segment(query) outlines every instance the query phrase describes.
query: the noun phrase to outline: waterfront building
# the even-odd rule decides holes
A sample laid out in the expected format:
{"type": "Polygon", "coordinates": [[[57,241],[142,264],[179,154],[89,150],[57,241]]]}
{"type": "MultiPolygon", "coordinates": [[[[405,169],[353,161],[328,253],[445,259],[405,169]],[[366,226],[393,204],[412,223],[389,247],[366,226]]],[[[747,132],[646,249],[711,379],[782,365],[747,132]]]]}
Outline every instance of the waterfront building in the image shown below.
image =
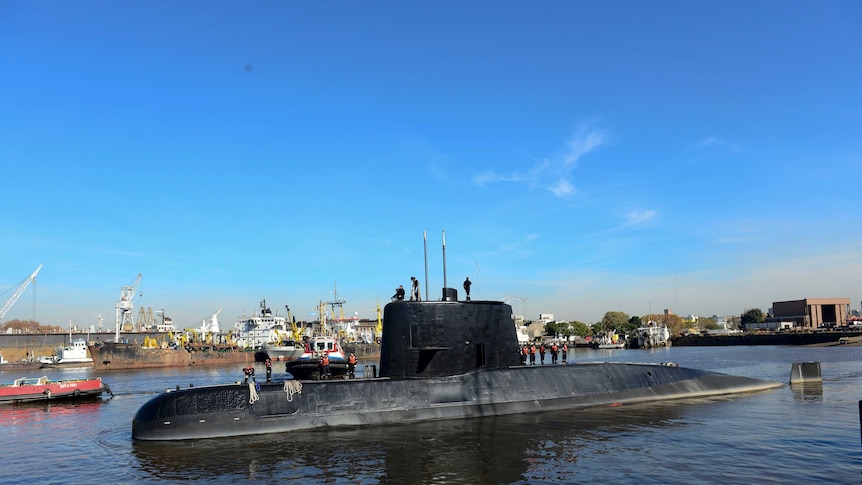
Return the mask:
{"type": "Polygon", "coordinates": [[[794,321],[796,326],[804,328],[827,328],[845,324],[849,313],[850,298],[807,298],[800,300],[773,302],[771,320],[786,322],[794,321]]]}

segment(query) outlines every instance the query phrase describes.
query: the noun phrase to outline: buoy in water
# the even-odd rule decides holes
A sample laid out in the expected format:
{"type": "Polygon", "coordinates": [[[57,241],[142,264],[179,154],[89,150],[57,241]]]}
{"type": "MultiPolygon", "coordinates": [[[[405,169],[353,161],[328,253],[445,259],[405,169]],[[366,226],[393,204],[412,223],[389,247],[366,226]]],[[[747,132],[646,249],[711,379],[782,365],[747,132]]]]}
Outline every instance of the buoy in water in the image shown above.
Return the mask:
{"type": "Polygon", "coordinates": [[[793,363],[791,372],[790,383],[791,385],[798,384],[805,384],[822,383],[821,369],[819,362],[803,362],[799,363],[793,363]]]}

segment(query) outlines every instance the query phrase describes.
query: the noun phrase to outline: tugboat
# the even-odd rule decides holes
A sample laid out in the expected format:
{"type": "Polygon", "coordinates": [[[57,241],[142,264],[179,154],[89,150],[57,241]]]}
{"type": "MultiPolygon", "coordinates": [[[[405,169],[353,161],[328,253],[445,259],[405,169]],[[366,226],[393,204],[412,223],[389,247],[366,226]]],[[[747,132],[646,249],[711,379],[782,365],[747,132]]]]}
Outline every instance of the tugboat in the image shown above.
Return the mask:
{"type": "Polygon", "coordinates": [[[372,425],[450,419],[649,402],[662,400],[744,393],[782,387],[782,383],[680,367],[672,364],[590,363],[536,366],[521,365],[511,305],[496,301],[457,301],[457,290],[445,287],[441,301],[395,301],[385,305],[379,374],[357,379],[319,380],[285,379],[262,383],[249,382],[169,390],[151,399],[136,412],[132,424],[133,440],[185,440],[297,431],[316,428],[372,425]]]}
{"type": "Polygon", "coordinates": [[[306,344],[303,354],[296,359],[286,363],[286,372],[290,373],[295,379],[302,380],[310,379],[317,380],[325,377],[334,378],[345,378],[348,373],[348,362],[345,356],[337,338],[332,336],[317,336],[309,339],[306,344]],[[328,371],[323,367],[324,358],[328,358],[328,371]]]}

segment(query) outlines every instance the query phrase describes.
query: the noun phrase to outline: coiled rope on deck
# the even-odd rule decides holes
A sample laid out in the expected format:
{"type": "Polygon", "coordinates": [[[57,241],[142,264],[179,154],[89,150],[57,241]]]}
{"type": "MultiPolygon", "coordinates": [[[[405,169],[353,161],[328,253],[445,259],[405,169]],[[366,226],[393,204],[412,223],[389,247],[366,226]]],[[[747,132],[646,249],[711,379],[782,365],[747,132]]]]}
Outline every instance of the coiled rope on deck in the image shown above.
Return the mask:
{"type": "Polygon", "coordinates": [[[302,383],[298,381],[294,380],[288,380],[284,382],[284,389],[288,402],[292,402],[294,394],[301,394],[302,390],[302,383]]]}
{"type": "Polygon", "coordinates": [[[249,382],[248,385],[250,393],[249,402],[249,404],[253,404],[260,399],[256,389],[256,383],[254,382],[249,382]]]}

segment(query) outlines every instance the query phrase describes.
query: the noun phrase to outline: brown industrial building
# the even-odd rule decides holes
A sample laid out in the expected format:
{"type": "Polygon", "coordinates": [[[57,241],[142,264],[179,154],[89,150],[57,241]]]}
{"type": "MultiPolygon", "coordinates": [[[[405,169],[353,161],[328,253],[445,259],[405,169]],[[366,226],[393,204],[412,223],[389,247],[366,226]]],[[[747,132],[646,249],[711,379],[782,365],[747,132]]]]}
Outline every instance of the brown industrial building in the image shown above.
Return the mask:
{"type": "Polygon", "coordinates": [[[850,302],[849,298],[815,298],[791,301],[773,302],[772,313],[772,320],[778,320],[787,322],[792,321],[799,327],[810,328],[830,327],[844,325],[847,320],[850,302]]]}

